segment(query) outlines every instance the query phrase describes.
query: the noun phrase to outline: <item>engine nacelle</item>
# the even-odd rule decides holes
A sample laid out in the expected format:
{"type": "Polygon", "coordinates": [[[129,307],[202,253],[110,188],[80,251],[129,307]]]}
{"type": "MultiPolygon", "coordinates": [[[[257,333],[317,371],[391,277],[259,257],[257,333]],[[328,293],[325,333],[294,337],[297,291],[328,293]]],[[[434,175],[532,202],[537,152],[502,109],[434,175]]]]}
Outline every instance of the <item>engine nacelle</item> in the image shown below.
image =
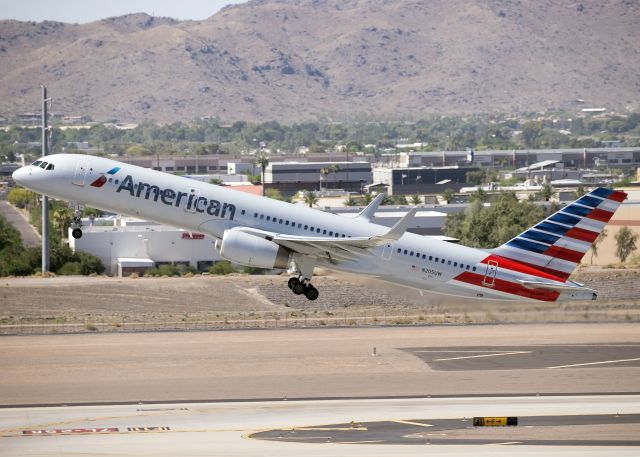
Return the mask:
{"type": "Polygon", "coordinates": [[[224,234],[220,249],[220,254],[225,258],[233,262],[249,266],[268,269],[275,268],[287,268],[290,251],[275,243],[251,234],[237,230],[227,230],[224,234]]]}

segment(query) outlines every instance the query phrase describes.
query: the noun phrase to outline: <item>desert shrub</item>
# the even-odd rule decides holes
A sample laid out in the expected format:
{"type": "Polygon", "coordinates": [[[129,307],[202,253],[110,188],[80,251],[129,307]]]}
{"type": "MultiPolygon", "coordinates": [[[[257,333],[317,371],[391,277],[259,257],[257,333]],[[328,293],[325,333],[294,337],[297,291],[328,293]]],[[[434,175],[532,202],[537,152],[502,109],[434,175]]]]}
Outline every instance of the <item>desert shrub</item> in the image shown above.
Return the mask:
{"type": "Polygon", "coordinates": [[[231,262],[227,261],[220,261],[209,267],[209,273],[217,275],[225,275],[230,274],[236,272],[235,268],[231,264],[231,262]]]}

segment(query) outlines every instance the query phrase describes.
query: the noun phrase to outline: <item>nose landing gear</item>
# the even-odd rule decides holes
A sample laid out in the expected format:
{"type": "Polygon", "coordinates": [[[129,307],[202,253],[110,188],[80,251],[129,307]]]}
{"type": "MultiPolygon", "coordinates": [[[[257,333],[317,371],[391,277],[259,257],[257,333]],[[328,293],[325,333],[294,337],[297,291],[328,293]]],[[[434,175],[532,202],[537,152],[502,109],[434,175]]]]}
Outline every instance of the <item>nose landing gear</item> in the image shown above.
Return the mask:
{"type": "Polygon", "coordinates": [[[82,227],[82,221],[83,207],[80,205],[74,205],[74,215],[71,224],[72,231],[72,235],[74,239],[80,239],[83,234],[81,227],[82,227]]]}

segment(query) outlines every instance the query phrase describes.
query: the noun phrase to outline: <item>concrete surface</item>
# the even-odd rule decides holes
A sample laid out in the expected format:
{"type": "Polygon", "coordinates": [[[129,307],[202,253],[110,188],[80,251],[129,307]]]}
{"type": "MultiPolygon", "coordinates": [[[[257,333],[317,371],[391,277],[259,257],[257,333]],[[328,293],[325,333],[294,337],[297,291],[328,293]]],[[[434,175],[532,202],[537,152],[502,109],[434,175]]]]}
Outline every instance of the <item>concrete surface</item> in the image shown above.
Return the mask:
{"type": "Polygon", "coordinates": [[[25,216],[14,207],[6,201],[0,199],[0,213],[12,226],[18,230],[22,238],[24,246],[33,247],[40,246],[41,242],[41,238],[38,232],[29,223],[25,216]]]}
{"type": "Polygon", "coordinates": [[[640,323],[616,324],[548,324],[309,329],[62,335],[1,337],[0,342],[0,404],[70,404],[82,402],[165,401],[239,399],[357,397],[494,394],[639,392],[640,366],[623,362],[551,369],[547,367],[635,358],[640,340],[640,323]],[[523,346],[534,346],[541,355],[517,354],[438,362],[432,367],[414,352],[418,348],[449,350],[485,350],[490,342],[490,351],[514,352],[523,346]],[[441,363],[459,363],[454,371],[443,371],[441,363]],[[618,356],[611,345],[621,345],[628,348],[618,356]],[[516,364],[495,367],[512,359],[516,364]]]}
{"type": "MultiPolygon", "coordinates": [[[[254,433],[267,429],[313,428],[321,424],[343,424],[352,422],[407,421],[417,418],[434,419],[459,419],[476,415],[553,416],[640,414],[640,397],[636,395],[624,396],[606,395],[600,396],[489,398],[452,398],[318,401],[295,401],[150,405],[138,405],[0,409],[0,450],[4,457],[56,456],[65,455],[107,456],[135,455],[140,456],[277,456],[281,457],[318,456],[452,456],[506,456],[561,455],[565,457],[638,456],[638,446],[548,445],[544,446],[512,445],[515,440],[501,441],[501,445],[473,444],[473,438],[464,444],[430,446],[427,451],[424,445],[400,445],[371,443],[349,444],[345,442],[298,443],[257,440],[248,438],[254,433]],[[24,435],[25,430],[40,432],[35,436],[24,435]]],[[[618,425],[604,424],[610,434],[615,437],[618,425]]],[[[550,426],[549,437],[558,436],[550,426]]],[[[515,428],[501,433],[520,432],[515,428]]],[[[494,433],[491,429],[475,433],[494,433]]]]}

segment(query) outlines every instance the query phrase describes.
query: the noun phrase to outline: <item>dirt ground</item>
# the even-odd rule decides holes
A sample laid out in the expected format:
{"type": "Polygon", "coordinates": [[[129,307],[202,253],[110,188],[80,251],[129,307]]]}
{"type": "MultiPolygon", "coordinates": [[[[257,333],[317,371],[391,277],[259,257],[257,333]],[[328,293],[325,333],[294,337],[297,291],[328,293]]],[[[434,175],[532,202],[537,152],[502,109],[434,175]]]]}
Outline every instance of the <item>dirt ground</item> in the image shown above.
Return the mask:
{"type": "Polygon", "coordinates": [[[354,326],[376,324],[436,324],[455,323],[640,321],[640,270],[585,269],[577,271],[575,279],[599,291],[599,300],[586,302],[544,303],[492,302],[460,299],[427,293],[361,277],[331,274],[315,276],[314,283],[322,295],[316,302],[309,302],[303,297],[292,294],[286,286],[287,276],[253,276],[237,274],[226,276],[200,276],[176,278],[42,277],[6,278],[0,279],[0,334],[84,331],[107,331],[149,329],[218,328],[293,326],[354,326]]]}

